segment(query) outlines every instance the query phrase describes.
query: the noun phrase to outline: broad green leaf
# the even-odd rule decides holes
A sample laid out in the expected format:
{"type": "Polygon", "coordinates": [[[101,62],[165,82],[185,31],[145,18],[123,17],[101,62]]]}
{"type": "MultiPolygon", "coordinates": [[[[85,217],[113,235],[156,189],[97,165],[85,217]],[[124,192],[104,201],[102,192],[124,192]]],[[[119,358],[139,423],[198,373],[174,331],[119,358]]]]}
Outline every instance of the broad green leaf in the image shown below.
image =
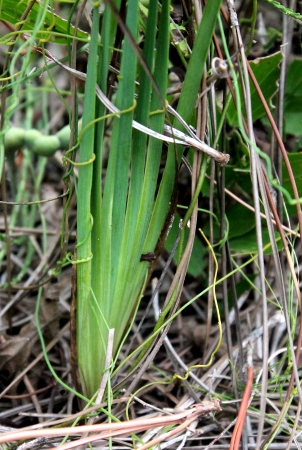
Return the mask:
{"type": "Polygon", "coordinates": [[[251,192],[251,177],[249,172],[245,169],[241,169],[237,170],[237,166],[232,166],[230,165],[225,167],[226,177],[226,187],[231,191],[238,194],[238,192],[244,192],[248,193],[251,192]]]}
{"type": "Polygon", "coordinates": [[[302,66],[302,61],[296,60],[291,63],[288,70],[286,81],[285,99],[284,110],[285,132],[296,136],[298,135],[302,135],[302,130],[301,126],[302,118],[302,110],[301,106],[302,102],[302,80],[301,76],[302,66]]]}
{"type": "MultiPolygon", "coordinates": [[[[229,244],[232,252],[243,254],[252,254],[257,252],[257,244],[255,224],[255,213],[239,203],[237,203],[227,208],[226,215],[228,220],[229,228],[228,239],[229,237],[229,244]]],[[[265,219],[262,220],[263,245],[266,246],[270,241],[265,219]]],[[[265,254],[271,254],[271,247],[265,250],[265,254]]],[[[278,247],[280,250],[282,246],[280,239],[279,238],[278,247]]],[[[276,232],[276,239],[279,237],[278,233],[276,232]]]]}
{"type": "MultiPolygon", "coordinates": [[[[259,58],[249,63],[265,98],[270,108],[273,108],[272,99],[273,96],[277,90],[277,85],[280,74],[279,65],[282,59],[282,54],[279,52],[267,57],[259,58]]],[[[251,93],[252,115],[254,121],[262,117],[265,113],[264,109],[261,103],[257,93],[251,81],[251,93]]],[[[233,101],[232,100],[227,112],[227,118],[230,125],[234,126],[238,126],[237,109],[233,101]]],[[[242,91],[240,88],[241,104],[243,105],[243,96],[242,91]]],[[[242,105],[242,111],[245,117],[244,108],[242,105]]]]}
{"type": "MultiPolygon", "coordinates": [[[[257,246],[256,231],[254,228],[253,230],[247,233],[237,237],[229,240],[230,247],[233,254],[238,255],[248,255],[253,254],[258,252],[257,246]]],[[[263,228],[262,231],[263,247],[265,247],[270,243],[270,239],[269,234],[267,228],[263,228]]],[[[279,250],[283,249],[281,240],[278,233],[276,231],[275,236],[277,242],[277,246],[279,250]]],[[[268,255],[272,253],[271,245],[270,247],[266,248],[264,254],[268,255]]]]}
{"type": "MultiPolygon", "coordinates": [[[[68,21],[55,14],[50,8],[48,8],[43,25],[39,31],[39,36],[41,39],[66,45],[67,39],[74,35],[74,27],[68,25],[68,21]]],[[[2,0],[0,10],[0,19],[8,22],[16,26],[19,22],[21,17],[28,5],[28,1],[2,0]]],[[[37,0],[33,6],[22,27],[22,30],[29,32],[33,30],[36,25],[36,21],[40,7],[42,7],[41,2],[37,0]]],[[[88,34],[83,31],[78,29],[76,34],[76,38],[86,41],[88,40],[88,34]]]]}
{"type": "MultiPolygon", "coordinates": [[[[298,191],[300,196],[302,196],[302,154],[300,153],[296,153],[294,154],[288,154],[289,161],[290,161],[293,173],[297,186],[298,191]]],[[[283,162],[283,179],[282,184],[285,189],[287,189],[291,194],[292,192],[292,188],[290,182],[289,176],[286,170],[285,165],[283,162]]]]}
{"type": "Polygon", "coordinates": [[[229,239],[241,237],[255,228],[255,217],[253,212],[245,207],[241,203],[237,203],[232,206],[227,208],[226,214],[229,224],[229,236],[228,234],[229,239]]]}

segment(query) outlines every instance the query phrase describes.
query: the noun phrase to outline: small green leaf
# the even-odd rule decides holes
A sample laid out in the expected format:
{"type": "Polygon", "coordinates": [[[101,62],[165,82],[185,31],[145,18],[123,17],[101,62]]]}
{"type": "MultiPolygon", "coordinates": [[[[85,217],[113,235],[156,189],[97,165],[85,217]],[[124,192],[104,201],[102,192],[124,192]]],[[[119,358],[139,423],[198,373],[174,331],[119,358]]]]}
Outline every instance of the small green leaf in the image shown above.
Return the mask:
{"type": "MultiPolygon", "coordinates": [[[[196,277],[202,275],[207,263],[207,259],[205,256],[206,250],[196,235],[194,242],[191,258],[189,263],[188,272],[191,276],[196,277]]],[[[171,252],[179,231],[180,215],[175,215],[174,221],[167,238],[165,244],[165,249],[169,252],[171,252]]],[[[187,241],[189,234],[189,229],[185,229],[185,240],[187,241]]],[[[176,264],[177,252],[176,250],[174,261],[176,264]]]]}
{"type": "MultiPolygon", "coordinates": [[[[288,156],[292,169],[298,192],[300,199],[302,196],[302,153],[295,153],[293,154],[288,154],[288,156]]],[[[293,190],[291,185],[289,176],[283,161],[282,172],[282,184],[283,188],[287,190],[293,199],[293,190]]],[[[288,204],[286,197],[284,197],[288,213],[293,216],[296,212],[296,206],[288,204]]]]}

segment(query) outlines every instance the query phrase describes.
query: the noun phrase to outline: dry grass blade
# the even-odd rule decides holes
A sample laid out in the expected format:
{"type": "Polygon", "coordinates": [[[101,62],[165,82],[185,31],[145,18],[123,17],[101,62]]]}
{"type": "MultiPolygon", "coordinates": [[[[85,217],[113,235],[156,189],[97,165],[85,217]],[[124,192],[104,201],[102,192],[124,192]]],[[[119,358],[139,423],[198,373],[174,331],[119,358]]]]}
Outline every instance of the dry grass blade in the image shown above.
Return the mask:
{"type": "MultiPolygon", "coordinates": [[[[126,422],[113,423],[97,425],[87,425],[72,427],[67,427],[52,429],[34,430],[9,432],[1,434],[0,439],[0,443],[17,441],[27,439],[37,438],[42,436],[47,437],[71,435],[76,435],[89,432],[96,433],[100,433],[96,436],[90,436],[86,442],[92,442],[93,440],[105,438],[112,436],[134,433],[150,428],[161,426],[165,426],[185,421],[191,422],[197,418],[221,410],[219,399],[215,399],[213,402],[207,401],[201,403],[193,406],[190,410],[157,418],[131,420],[126,422]]],[[[80,445],[84,443],[79,441],[76,443],[80,445]]]]}

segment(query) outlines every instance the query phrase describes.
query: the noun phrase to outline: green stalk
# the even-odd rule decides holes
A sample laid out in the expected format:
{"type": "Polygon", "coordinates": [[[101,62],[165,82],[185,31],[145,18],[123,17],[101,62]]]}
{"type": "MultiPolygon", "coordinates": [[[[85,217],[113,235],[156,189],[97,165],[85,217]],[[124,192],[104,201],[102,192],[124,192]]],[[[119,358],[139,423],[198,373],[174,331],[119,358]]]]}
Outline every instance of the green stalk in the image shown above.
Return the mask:
{"type": "MultiPolygon", "coordinates": [[[[142,223],[139,216],[141,205],[141,197],[143,191],[146,151],[135,151],[139,149],[145,150],[147,147],[148,139],[145,133],[133,130],[133,143],[131,165],[131,177],[130,181],[128,205],[125,227],[125,236],[128,236],[123,245],[123,249],[124,255],[130,255],[131,251],[138,247],[136,232],[135,233],[138,223],[142,228],[142,223]]],[[[140,66],[139,71],[139,77],[140,83],[138,91],[138,97],[136,111],[136,120],[143,125],[148,125],[150,109],[151,94],[152,90],[151,86],[151,82],[144,70],[140,66]]],[[[156,45],[157,20],[158,6],[158,2],[150,2],[145,39],[146,44],[143,53],[146,63],[151,71],[154,64],[154,49],[156,45]]],[[[132,257],[128,258],[132,261],[132,257]]]]}
{"type": "MultiPolygon", "coordinates": [[[[192,117],[203,72],[205,63],[210,46],[215,25],[219,11],[221,0],[214,0],[206,4],[196,39],[186,75],[178,107],[179,114],[189,123],[192,117]]],[[[168,213],[177,169],[182,153],[183,149],[180,145],[176,150],[174,145],[169,145],[167,161],[157,197],[153,209],[152,214],[143,248],[143,253],[149,251],[156,246],[157,241],[168,213]]],[[[202,184],[204,174],[204,170],[198,182],[202,184]]],[[[180,124],[176,124],[177,128],[181,128],[180,124]]],[[[140,272],[135,278],[138,279],[140,272]]],[[[170,307],[173,302],[169,302],[170,307]]],[[[167,308],[166,314],[169,312],[167,308]]]]}
{"type": "MultiPolygon", "coordinates": [[[[95,132],[95,152],[96,158],[94,162],[92,191],[91,198],[91,210],[93,218],[92,241],[93,257],[91,265],[91,269],[92,277],[91,281],[93,296],[93,303],[91,303],[91,323],[92,329],[96,329],[97,339],[91,334],[92,357],[93,361],[88,380],[91,395],[99,387],[100,377],[104,369],[107,340],[109,328],[108,323],[108,319],[110,308],[110,295],[111,289],[110,284],[111,262],[111,234],[110,217],[107,213],[108,209],[102,197],[102,183],[104,140],[105,120],[97,121],[95,132]]],[[[98,83],[103,92],[107,92],[107,81],[109,68],[109,64],[115,37],[117,24],[108,6],[106,6],[102,20],[102,24],[101,39],[102,45],[99,49],[98,60],[98,83]]],[[[106,113],[104,105],[99,102],[97,106],[97,110],[96,117],[103,118],[106,113]]],[[[121,2],[119,0],[115,2],[116,9],[119,8],[121,2]]]]}
{"type": "MultiPolygon", "coordinates": [[[[194,109],[201,80],[213,33],[221,2],[221,0],[212,0],[207,3],[205,7],[188,67],[177,110],[183,119],[188,123],[190,123],[194,109]]],[[[148,242],[151,234],[156,227],[158,229],[163,227],[164,222],[166,215],[166,210],[165,206],[170,202],[174,181],[176,168],[175,153],[175,149],[173,145],[169,145],[169,149],[167,162],[157,198],[146,241],[148,242]]],[[[177,152],[177,162],[179,163],[182,154],[183,148],[178,145],[177,152]]],[[[177,128],[182,129],[181,125],[177,124],[175,119],[174,124],[177,128]]]]}
{"type": "MultiPolygon", "coordinates": [[[[84,244],[79,244],[79,248],[86,246],[86,254],[78,255],[78,259],[88,258],[92,247],[93,255],[92,262],[85,263],[86,269],[85,278],[90,284],[83,288],[84,298],[84,307],[79,311],[77,323],[77,337],[79,365],[85,390],[90,396],[97,390],[103,369],[114,289],[116,281],[120,247],[124,228],[123,224],[128,188],[128,176],[131,152],[134,91],[136,75],[136,57],[129,43],[124,40],[119,86],[117,96],[117,106],[122,112],[119,118],[114,119],[108,164],[106,171],[106,175],[103,199],[101,195],[102,147],[99,140],[103,133],[103,127],[101,123],[97,128],[95,146],[96,161],[94,163],[94,172],[89,174],[88,182],[84,180],[85,189],[89,192],[91,188],[94,195],[91,200],[93,216],[93,242],[82,234],[84,244]],[[82,320],[85,325],[81,327],[82,320]]],[[[105,19],[105,28],[110,33],[104,36],[102,60],[102,67],[108,65],[110,54],[109,48],[112,44],[115,28],[111,15],[107,11],[105,19]]],[[[126,21],[135,38],[138,30],[138,2],[131,2],[128,8],[126,21]]],[[[83,200],[85,228],[91,226],[87,220],[88,213],[90,216],[90,198],[86,195],[83,200]]],[[[90,48],[89,59],[96,70],[97,48],[94,54],[90,48]]],[[[106,74],[104,70],[99,74],[99,81],[103,88],[106,83],[106,74]]],[[[96,78],[91,82],[88,76],[86,84],[86,90],[95,85],[96,78]]],[[[92,99],[87,101],[87,108],[94,114],[92,99]]],[[[93,145],[94,131],[90,136],[90,144],[93,145]]],[[[95,117],[88,114],[88,123],[95,117]]],[[[91,158],[93,150],[85,156],[91,158]]],[[[119,310],[112,314],[117,317],[119,310]]],[[[80,200],[80,182],[79,184],[79,202],[80,200]]],[[[78,278],[78,283],[85,281],[78,278]]],[[[110,327],[116,327],[114,322],[110,327]]],[[[86,148],[86,143],[81,145],[86,148]]],[[[100,106],[99,112],[103,111],[100,106]]]]}
{"type": "Polygon", "coordinates": [[[211,0],[206,3],[196,38],[186,74],[178,106],[177,111],[184,120],[189,124],[191,119],[200,86],[201,80],[213,35],[217,18],[222,0],[211,0]]]}
{"type": "MultiPolygon", "coordinates": [[[[148,263],[140,261],[141,254],[154,251],[159,236],[157,232],[148,243],[147,249],[144,248],[144,242],[152,213],[163,144],[159,140],[151,138],[147,141],[139,134],[135,134],[136,139],[133,145],[131,188],[129,196],[129,206],[127,210],[125,231],[119,267],[119,279],[123,276],[125,281],[123,285],[125,300],[122,305],[122,316],[129,317],[141,291],[148,271],[148,263]],[[139,164],[135,167],[138,162],[143,162],[143,169],[139,164]],[[132,279],[132,283],[127,283],[127,279],[132,279]],[[143,157],[135,155],[140,152],[143,157]],[[126,268],[124,262],[129,261],[126,268]]],[[[167,85],[169,30],[169,2],[164,2],[161,9],[160,24],[157,46],[158,49],[154,63],[154,78],[164,99],[167,85]]],[[[150,103],[148,99],[151,84],[143,78],[144,83],[140,86],[138,106],[142,105],[143,112],[140,118],[146,120],[147,103],[151,113],[157,111],[149,117],[149,125],[153,130],[162,132],[164,123],[165,114],[162,108],[162,101],[153,90],[150,103]]],[[[149,59],[149,66],[151,69],[151,53],[154,58],[153,43],[151,39],[146,42],[146,55],[149,59]]],[[[147,36],[150,29],[154,29],[155,11],[150,9],[147,26],[147,36]]],[[[118,284],[114,302],[118,299],[122,292],[118,284]]],[[[170,205],[167,203],[167,212],[170,205]]]]}
{"type": "Polygon", "coordinates": [[[91,292],[91,260],[92,256],[91,241],[91,231],[93,223],[93,219],[91,213],[91,194],[94,147],[94,125],[89,125],[95,118],[96,98],[95,91],[95,87],[97,79],[97,67],[96,62],[98,54],[99,8],[93,8],[93,19],[89,52],[82,122],[85,131],[80,144],[80,161],[78,178],[77,231],[77,253],[76,257],[77,269],[77,318],[76,322],[77,334],[77,341],[78,363],[80,375],[83,385],[84,392],[91,395],[90,380],[94,377],[95,367],[94,368],[95,358],[94,344],[99,338],[96,323],[91,312],[91,302],[94,300],[91,292]]]}
{"type": "MultiPolygon", "coordinates": [[[[99,104],[97,116],[102,119],[97,125],[86,130],[81,143],[81,162],[90,160],[95,152],[96,158],[93,165],[80,166],[78,196],[78,301],[77,338],[79,365],[85,393],[90,396],[98,389],[104,365],[109,327],[115,329],[114,356],[124,336],[127,325],[144,289],[149,263],[140,261],[141,254],[154,251],[168,213],[178,164],[183,150],[170,146],[166,165],[156,200],[155,197],[162,152],[162,142],[131,129],[133,118],[159,132],[163,131],[165,116],[163,101],[166,95],[169,55],[169,28],[170,2],[164,1],[159,14],[157,2],[150,2],[144,45],[144,57],[163,98],[159,98],[146,74],[141,69],[137,105],[134,101],[137,71],[137,58],[131,42],[124,38],[116,103],[121,112],[120,116],[114,118],[104,186],[102,190],[104,120],[105,108],[99,104]],[[92,213],[93,227],[90,218],[92,213]]],[[[106,3],[102,26],[102,49],[98,56],[99,77],[96,73],[97,41],[95,10],[89,58],[84,107],[83,128],[95,118],[95,98],[91,91],[97,79],[103,91],[107,91],[108,66],[116,28],[115,21],[106,3]]],[[[190,62],[179,109],[188,122],[194,108],[206,58],[221,1],[213,0],[210,7],[206,6],[190,62]]],[[[127,5],[126,24],[134,39],[138,40],[139,0],[134,0],[127,5]]]]}

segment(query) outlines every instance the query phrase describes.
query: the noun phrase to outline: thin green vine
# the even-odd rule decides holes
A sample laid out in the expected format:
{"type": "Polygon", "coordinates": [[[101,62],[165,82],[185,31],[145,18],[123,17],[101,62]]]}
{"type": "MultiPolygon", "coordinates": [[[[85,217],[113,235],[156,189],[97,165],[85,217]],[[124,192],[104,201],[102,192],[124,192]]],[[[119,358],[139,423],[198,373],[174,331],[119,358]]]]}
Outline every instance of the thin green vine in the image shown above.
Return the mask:
{"type": "Polygon", "coordinates": [[[284,6],[279,2],[275,0],[265,0],[266,2],[270,4],[277,9],[282,12],[282,13],[295,19],[302,20],[302,15],[293,11],[293,10],[284,6]]]}

